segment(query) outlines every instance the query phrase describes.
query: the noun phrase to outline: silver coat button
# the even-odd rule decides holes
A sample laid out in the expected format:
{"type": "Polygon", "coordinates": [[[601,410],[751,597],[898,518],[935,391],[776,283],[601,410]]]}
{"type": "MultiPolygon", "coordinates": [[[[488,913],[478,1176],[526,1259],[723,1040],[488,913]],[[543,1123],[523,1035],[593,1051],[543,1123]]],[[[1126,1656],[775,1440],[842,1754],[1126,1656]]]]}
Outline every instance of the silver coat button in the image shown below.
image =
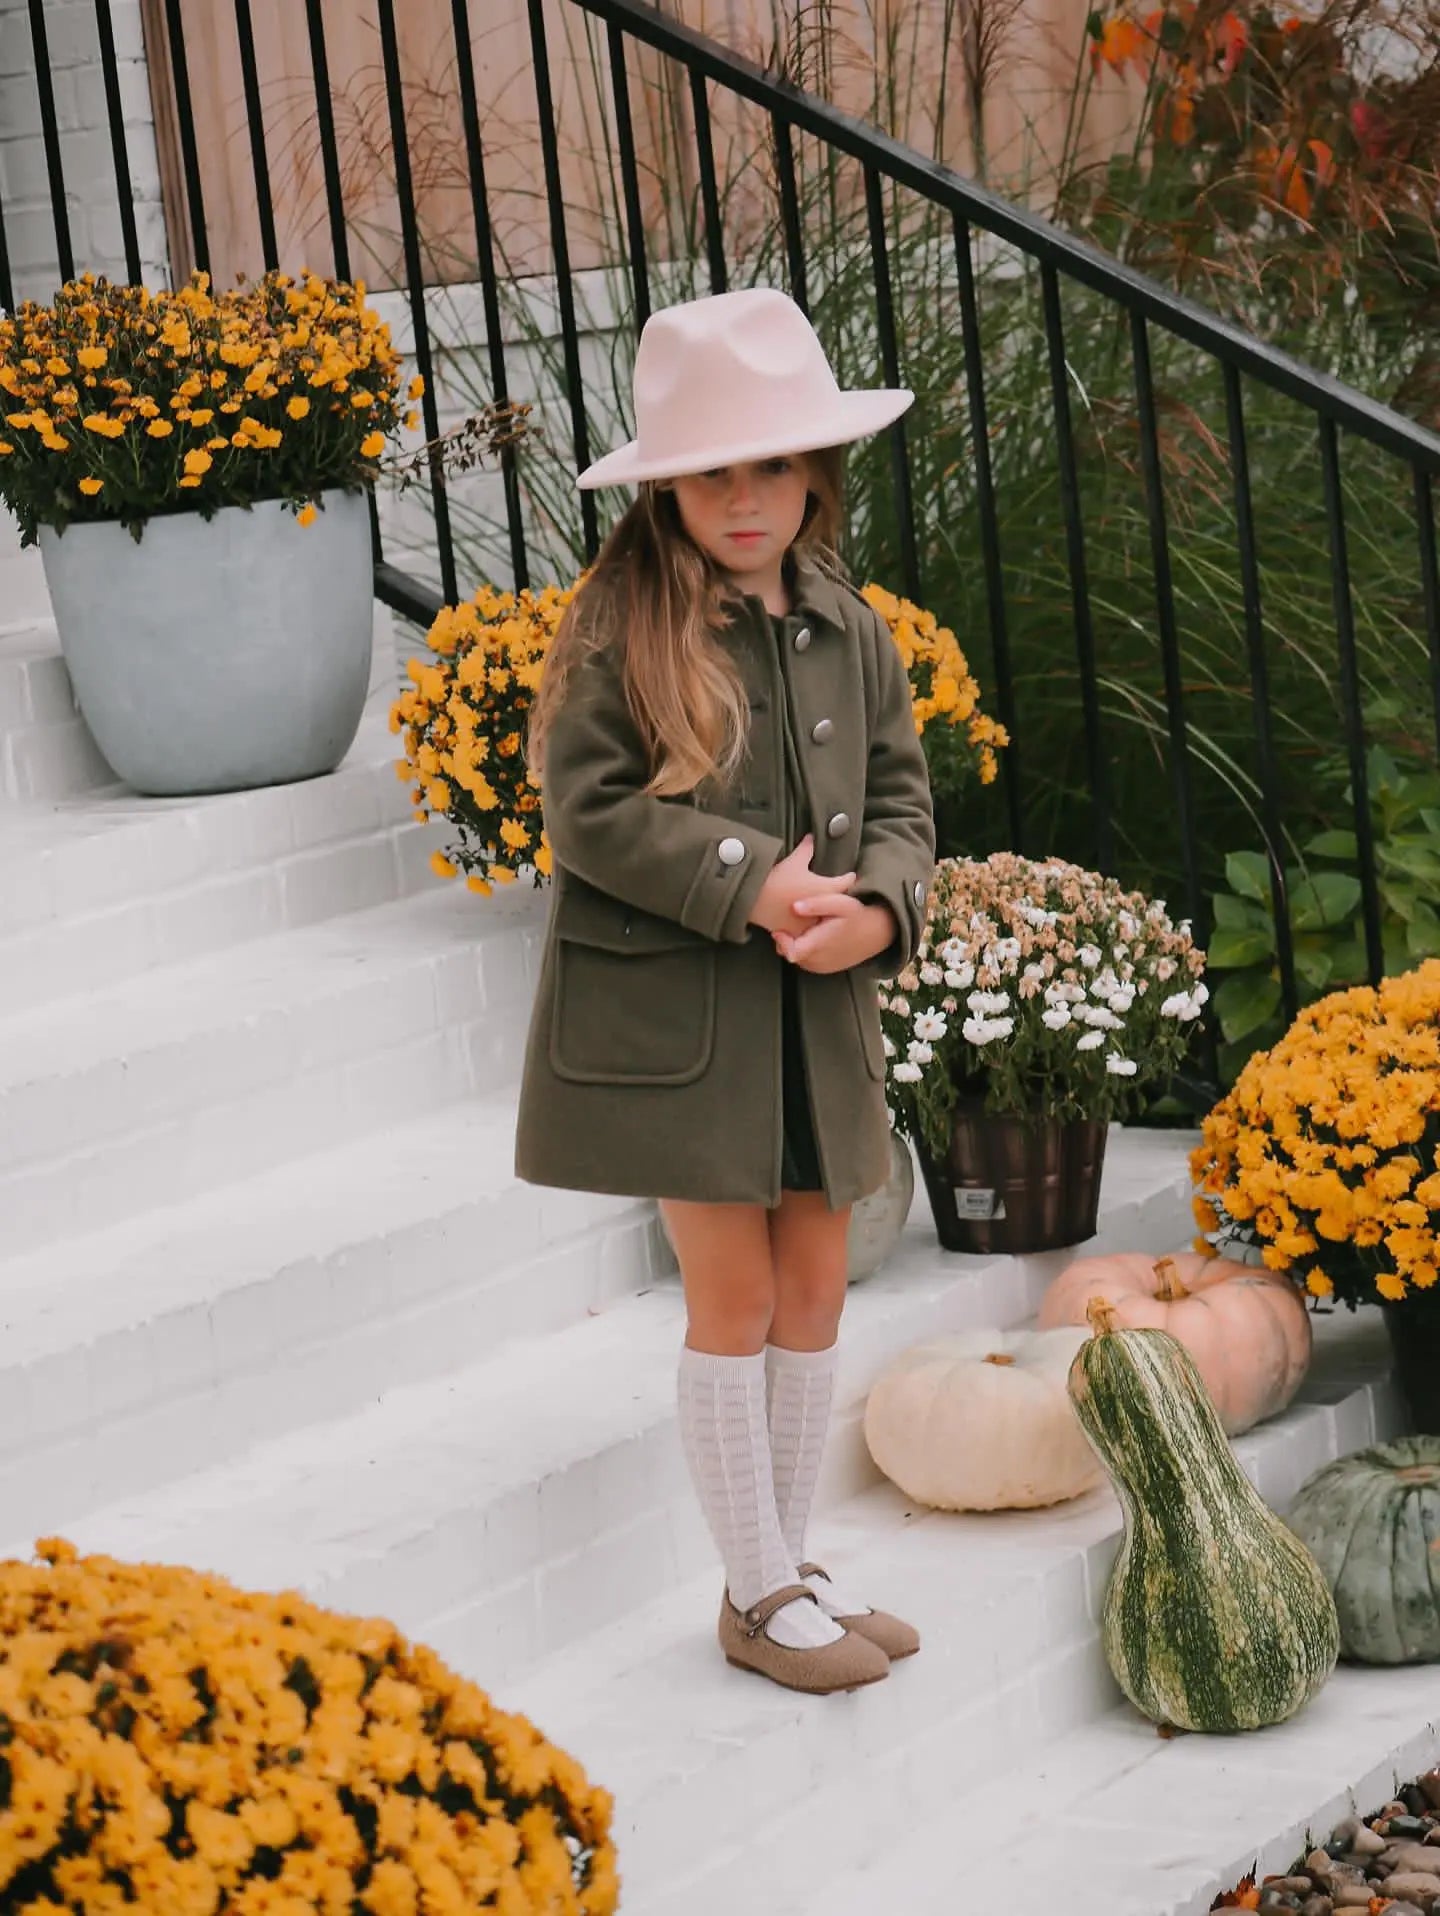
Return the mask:
{"type": "Polygon", "coordinates": [[[834,734],[834,722],[828,718],[821,718],[812,729],[811,736],[813,741],[818,744],[828,743],[834,734]]]}
{"type": "Polygon", "coordinates": [[[916,881],[912,891],[917,908],[923,908],[926,898],[926,889],[922,881],[916,881]]]}
{"type": "Polygon", "coordinates": [[[738,866],[746,857],[746,847],[743,841],[735,837],[727,837],[721,841],[718,847],[718,856],[721,863],[728,867],[738,866]]]}
{"type": "Polygon", "coordinates": [[[850,820],[849,815],[842,811],[832,816],[828,822],[827,829],[828,836],[833,839],[843,836],[850,829],[850,820]]]}
{"type": "Polygon", "coordinates": [[[794,636],[794,647],[796,651],[803,652],[808,649],[811,642],[811,634],[809,629],[801,627],[794,636]]]}

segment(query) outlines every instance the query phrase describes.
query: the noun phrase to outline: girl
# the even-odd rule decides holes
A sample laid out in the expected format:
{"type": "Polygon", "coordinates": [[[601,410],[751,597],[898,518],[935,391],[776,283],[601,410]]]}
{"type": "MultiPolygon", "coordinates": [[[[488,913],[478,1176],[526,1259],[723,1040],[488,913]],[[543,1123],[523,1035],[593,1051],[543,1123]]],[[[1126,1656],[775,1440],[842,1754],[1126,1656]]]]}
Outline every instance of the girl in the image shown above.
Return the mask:
{"type": "Polygon", "coordinates": [[[842,446],[893,421],[912,400],[908,391],[840,391],[809,321],[783,293],[753,288],[659,311],[645,325],[634,370],[637,437],[581,474],[581,486],[638,482],[638,497],[614,528],[556,637],[532,714],[528,761],[541,779],[554,869],[552,908],[526,1057],[517,1134],[516,1172],[534,1183],[658,1198],[681,1268],[689,1324],[679,1366],[679,1418],[687,1462],[728,1576],[718,1632],[728,1660],[797,1690],[834,1691],[876,1680],[919,1643],[909,1624],[865,1605],[805,1560],[804,1539],[833,1394],[850,1204],[885,1181],[888,1159],[883,1047],[874,980],[906,965],[919,938],[934,856],[933,814],[905,669],[885,625],[837,576],[842,446]]]}

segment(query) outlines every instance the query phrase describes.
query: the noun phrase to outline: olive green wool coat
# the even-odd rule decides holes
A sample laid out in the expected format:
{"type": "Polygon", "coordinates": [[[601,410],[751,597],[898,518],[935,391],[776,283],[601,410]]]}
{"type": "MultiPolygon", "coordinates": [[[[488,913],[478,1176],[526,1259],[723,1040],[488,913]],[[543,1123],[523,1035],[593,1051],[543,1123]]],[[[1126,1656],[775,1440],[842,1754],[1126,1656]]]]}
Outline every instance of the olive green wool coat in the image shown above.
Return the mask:
{"type": "Polygon", "coordinates": [[[828,1205],[839,1209],[881,1186],[889,1169],[883,1050],[875,981],[907,964],[918,942],[934,859],[933,808],[905,670],[887,626],[855,593],[809,565],[797,565],[780,640],[759,598],[745,598],[721,635],[743,678],[751,713],[747,753],[733,778],[675,799],[645,794],[648,766],[624,696],[617,657],[601,650],[576,668],[548,740],[543,782],[545,820],[555,864],[550,913],[525,1062],[516,1143],[516,1174],[533,1183],[617,1194],[776,1206],[781,1178],[781,960],[768,933],[746,922],[767,874],[809,829],[815,836],[814,868],[829,875],[856,870],[855,896],[891,907],[899,937],[877,960],[846,973],[798,973],[799,1018],[815,1135],[828,1205]]]}

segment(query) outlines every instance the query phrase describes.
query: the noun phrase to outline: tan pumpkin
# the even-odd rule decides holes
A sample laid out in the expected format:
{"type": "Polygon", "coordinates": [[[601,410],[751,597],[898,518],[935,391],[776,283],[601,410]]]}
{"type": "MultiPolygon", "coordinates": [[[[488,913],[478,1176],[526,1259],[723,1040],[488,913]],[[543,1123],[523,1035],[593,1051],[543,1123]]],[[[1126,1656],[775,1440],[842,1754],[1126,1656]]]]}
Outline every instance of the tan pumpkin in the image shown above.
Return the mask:
{"type": "Polygon", "coordinates": [[[1088,1333],[1071,1329],[1043,1330],[957,1332],[925,1340],[894,1359],[874,1385],[867,1401],[863,1429],[878,1468],[915,1502],[951,1511],[1038,1507],[1072,1499],[1102,1481],[1104,1472],[1076,1417],[1067,1389],[1069,1367],[1088,1333]]]}
{"type": "Polygon", "coordinates": [[[1309,1366],[1312,1344],[1310,1317],[1298,1288],[1282,1274],[1221,1258],[1185,1252],[1157,1259],[1147,1253],[1119,1253],[1076,1260],[1054,1280],[1036,1317],[1039,1327],[1085,1324],[1091,1301],[1109,1303],[1121,1328],[1167,1330],[1192,1357],[1228,1434],[1233,1436],[1282,1411],[1291,1401],[1309,1366]]]}

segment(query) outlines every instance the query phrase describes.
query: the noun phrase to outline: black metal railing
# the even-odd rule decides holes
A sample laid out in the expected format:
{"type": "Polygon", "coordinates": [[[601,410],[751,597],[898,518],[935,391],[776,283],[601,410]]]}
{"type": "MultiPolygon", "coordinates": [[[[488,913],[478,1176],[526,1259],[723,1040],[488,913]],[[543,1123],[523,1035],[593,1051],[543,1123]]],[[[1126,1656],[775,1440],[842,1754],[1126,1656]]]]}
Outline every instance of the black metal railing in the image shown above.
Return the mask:
{"type": "MultiPolygon", "coordinates": [[[[1398,463],[1414,512],[1414,594],[1440,751],[1440,592],[1434,512],[1440,437],[1087,243],[639,0],[569,0],[603,28],[623,209],[624,255],[613,263],[628,280],[631,329],[651,311],[658,260],[648,235],[632,112],[632,76],[640,53],[673,65],[688,101],[695,152],[696,262],[714,292],[734,278],[712,133],[717,99],[745,103],[769,129],[777,248],[792,295],[808,309],[816,288],[795,165],[798,140],[859,166],[881,373],[889,384],[905,382],[890,263],[894,195],[939,212],[948,228],[964,385],[952,404],[968,416],[978,574],[983,580],[996,712],[1015,742],[1004,757],[1004,822],[1009,844],[1027,850],[1025,711],[1014,665],[1005,544],[1026,534],[1004,523],[991,460],[995,431],[974,259],[980,243],[1003,246],[1038,273],[1060,525],[1094,862],[1115,869],[1117,838],[1088,537],[1066,333],[1066,297],[1083,288],[1124,318],[1153,591],[1153,624],[1181,886],[1189,915],[1206,930],[1193,743],[1174,582],[1176,522],[1169,508],[1152,346],[1161,334],[1194,348],[1219,376],[1252,716],[1255,804],[1268,853],[1280,988],[1287,1018],[1299,1002],[1285,865],[1286,825],[1248,423],[1247,391],[1265,387],[1308,415],[1324,511],[1318,562],[1329,572],[1334,624],[1334,666],[1349,774],[1366,958],[1372,979],[1383,971],[1381,879],[1373,836],[1346,508],[1344,446],[1364,443],[1398,463]]],[[[591,442],[550,49],[542,0],[528,0],[538,155],[559,318],[569,449],[577,468],[591,459],[591,442]]],[[[496,243],[467,0],[452,0],[450,30],[492,398],[504,402],[515,392],[502,312],[506,276],[496,243]]],[[[424,425],[432,442],[441,429],[394,0],[378,0],[383,77],[414,357],[425,378],[424,425]]],[[[322,0],[305,0],[316,129],[335,270],[348,275],[352,253],[322,0]]],[[[190,251],[196,266],[209,267],[206,210],[180,0],[165,0],[165,58],[176,120],[190,251]]],[[[445,475],[435,459],[430,480],[440,590],[388,563],[376,542],[376,595],[422,624],[462,589],[445,475]]],[[[281,259],[250,0],[234,0],[231,23],[242,84],[262,256],[268,266],[281,259]]],[[[75,271],[67,190],[41,0],[29,0],[38,104],[60,276],[75,271]]],[[[923,597],[928,549],[916,503],[912,450],[904,419],[889,430],[889,465],[899,583],[911,597],[923,597]]],[[[94,0],[127,269],[134,278],[140,265],[108,0],[94,0]]],[[[512,445],[502,453],[504,507],[513,580],[528,583],[533,563],[520,461],[512,445]]],[[[584,555],[594,555],[601,533],[595,494],[584,493],[578,506],[584,555]]],[[[0,205],[0,303],[14,303],[4,205],[0,205]]]]}

